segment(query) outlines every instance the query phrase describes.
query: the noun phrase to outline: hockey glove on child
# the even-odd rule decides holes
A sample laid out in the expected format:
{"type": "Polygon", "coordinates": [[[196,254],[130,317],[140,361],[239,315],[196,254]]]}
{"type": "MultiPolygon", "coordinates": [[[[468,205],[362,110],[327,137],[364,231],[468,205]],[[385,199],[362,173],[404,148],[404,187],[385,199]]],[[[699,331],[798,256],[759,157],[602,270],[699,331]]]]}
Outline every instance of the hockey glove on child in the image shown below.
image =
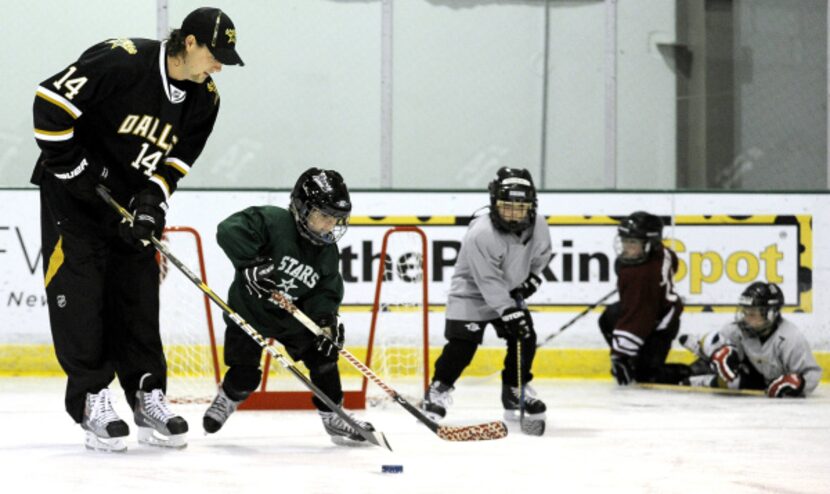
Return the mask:
{"type": "Polygon", "coordinates": [[[802,376],[798,374],[792,373],[790,374],[785,374],[773,380],[768,386],[766,391],[768,397],[774,398],[793,397],[801,396],[804,388],[804,380],[802,376]]]}
{"type": "Polygon", "coordinates": [[[343,346],[345,331],[344,325],[336,315],[326,315],[316,318],[316,322],[322,331],[322,334],[316,336],[315,341],[315,347],[320,354],[329,359],[336,360],[338,354],[338,350],[343,346]]]}
{"type": "Polygon", "coordinates": [[[268,258],[257,258],[253,263],[241,269],[242,274],[245,281],[245,287],[250,295],[259,298],[270,298],[272,292],[277,291],[278,286],[276,281],[273,279],[276,269],[272,259],[268,258]]]}
{"type": "Polygon", "coordinates": [[[151,236],[160,239],[164,229],[166,212],[168,208],[163,196],[157,186],[151,185],[134,196],[131,200],[128,207],[131,211],[133,216],[132,224],[124,219],[119,226],[119,233],[126,242],[137,247],[145,247],[149,245],[151,236]]]}
{"type": "Polygon", "coordinates": [[[506,332],[509,336],[524,339],[528,338],[531,334],[530,323],[526,312],[519,308],[513,307],[505,310],[501,317],[506,332]]]}
{"type": "Polygon", "coordinates": [[[519,298],[526,299],[536,292],[541,284],[541,278],[533,273],[530,273],[526,280],[514,289],[510,291],[510,296],[515,299],[519,298]]]}
{"type": "Polygon", "coordinates": [[[728,383],[733,381],[739,377],[740,365],[740,358],[736,347],[730,345],[726,345],[719,348],[712,353],[711,360],[717,372],[721,379],[728,383]]]}

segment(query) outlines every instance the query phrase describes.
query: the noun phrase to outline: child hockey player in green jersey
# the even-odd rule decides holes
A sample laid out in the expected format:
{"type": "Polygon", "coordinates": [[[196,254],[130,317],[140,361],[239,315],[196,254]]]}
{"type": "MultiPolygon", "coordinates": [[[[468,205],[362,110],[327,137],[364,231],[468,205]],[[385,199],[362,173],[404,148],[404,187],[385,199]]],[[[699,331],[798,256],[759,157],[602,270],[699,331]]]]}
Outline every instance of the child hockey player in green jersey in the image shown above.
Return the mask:
{"type": "MultiPolygon", "coordinates": [[[[339,252],[336,243],[346,231],[351,205],[348,188],[337,171],[311,168],[300,176],[291,194],[288,210],[274,206],[251,207],[230,216],[219,224],[216,239],[237,270],[228,298],[229,304],[266,337],[278,340],[293,359],[303,362],[309,370],[311,381],[336,403],[342,402],[343,394],[337,363],[338,351],[344,340],[344,327],[337,315],[344,291],[339,267],[339,252]],[[282,293],[318,324],[328,335],[315,336],[286,312],[270,301],[270,295],[276,291],[282,293]]],[[[257,388],[262,376],[260,366],[262,347],[226,316],[227,328],[225,334],[224,359],[229,368],[212,403],[204,415],[203,426],[207,433],[216,433],[241,403],[257,388]]],[[[314,396],[313,402],[334,444],[357,444],[366,440],[314,396]]],[[[358,420],[360,424],[373,431],[372,425],[358,420]]]]}

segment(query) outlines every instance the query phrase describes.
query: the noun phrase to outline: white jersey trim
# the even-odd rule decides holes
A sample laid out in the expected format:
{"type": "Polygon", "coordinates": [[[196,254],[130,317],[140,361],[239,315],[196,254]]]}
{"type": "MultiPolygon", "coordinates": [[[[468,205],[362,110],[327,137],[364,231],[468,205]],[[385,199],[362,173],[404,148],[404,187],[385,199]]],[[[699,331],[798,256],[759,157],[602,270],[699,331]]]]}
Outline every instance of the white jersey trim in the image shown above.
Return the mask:
{"type": "Polygon", "coordinates": [[[162,81],[164,91],[169,101],[174,104],[182,103],[185,99],[187,94],[186,91],[181,90],[170,84],[167,77],[166,60],[166,41],[162,41],[160,46],[159,59],[159,69],[162,81]]]}
{"type": "Polygon", "coordinates": [[[60,95],[42,86],[38,86],[35,93],[42,97],[48,101],[62,108],[75,118],[78,118],[84,113],[67,99],[60,95]]]}
{"type": "Polygon", "coordinates": [[[190,172],[191,166],[179,159],[170,157],[165,160],[165,164],[174,168],[184,175],[186,175],[190,172]]]}
{"type": "Polygon", "coordinates": [[[170,191],[166,183],[161,177],[157,175],[153,175],[149,180],[159,186],[165,197],[165,201],[169,200],[170,196],[170,191]]]}
{"type": "Polygon", "coordinates": [[[37,129],[34,130],[35,138],[39,140],[56,142],[61,141],[65,141],[73,139],[74,135],[74,127],[64,131],[48,131],[37,129]]]}

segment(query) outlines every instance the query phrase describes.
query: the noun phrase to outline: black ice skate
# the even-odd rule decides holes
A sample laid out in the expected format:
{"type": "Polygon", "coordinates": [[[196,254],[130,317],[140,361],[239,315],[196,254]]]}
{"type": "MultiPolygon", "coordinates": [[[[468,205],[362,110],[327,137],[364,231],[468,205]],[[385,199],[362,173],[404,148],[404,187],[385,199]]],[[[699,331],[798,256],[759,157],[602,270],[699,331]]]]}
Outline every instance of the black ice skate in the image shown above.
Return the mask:
{"type": "Polygon", "coordinates": [[[85,448],[92,450],[111,452],[125,452],[128,448],[122,438],[129,435],[129,428],[125,421],[120,419],[113,408],[110,391],[107,387],[95,394],[87,393],[81,426],[85,431],[85,448]]]}
{"type": "Polygon", "coordinates": [[[450,393],[455,389],[438,381],[433,381],[425,394],[424,400],[420,406],[425,415],[434,421],[438,421],[442,419],[446,416],[447,409],[452,403],[452,398],[450,393]]]}
{"type": "Polygon", "coordinates": [[[241,401],[235,401],[228,397],[223,388],[221,383],[218,388],[217,394],[213,401],[205,413],[203,419],[203,427],[206,433],[214,433],[220,430],[229,417],[238,407],[241,401]]]}
{"type": "Polygon", "coordinates": [[[141,379],[139,389],[136,393],[136,403],[134,413],[134,419],[139,428],[138,435],[139,443],[149,445],[181,449],[187,446],[186,435],[188,424],[183,418],[173,413],[162,390],[154,387],[150,383],[150,374],[145,374],[141,379]]]}
{"type": "MultiPolygon", "coordinates": [[[[330,436],[333,443],[338,445],[347,446],[370,446],[370,443],[339,416],[333,412],[318,411],[326,431],[330,436]]],[[[370,431],[375,430],[371,423],[357,419],[351,414],[348,415],[359,425],[370,431]]]]}
{"type": "MultiPolygon", "coordinates": [[[[519,400],[520,394],[520,388],[503,384],[502,387],[502,401],[505,411],[504,416],[505,420],[516,422],[520,420],[520,404],[519,400]]],[[[545,420],[546,405],[540,400],[536,398],[536,391],[528,384],[524,384],[524,398],[525,420],[545,420]]]]}

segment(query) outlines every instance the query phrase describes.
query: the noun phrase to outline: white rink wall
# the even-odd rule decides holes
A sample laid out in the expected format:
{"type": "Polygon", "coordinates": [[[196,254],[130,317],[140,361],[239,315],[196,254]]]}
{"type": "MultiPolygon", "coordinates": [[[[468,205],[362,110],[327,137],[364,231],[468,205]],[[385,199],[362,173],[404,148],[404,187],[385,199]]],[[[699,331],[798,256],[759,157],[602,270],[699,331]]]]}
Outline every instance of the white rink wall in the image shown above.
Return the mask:
{"type": "MultiPolygon", "coordinates": [[[[687,304],[681,331],[701,333],[733,319],[735,301],[744,286],[754,280],[776,281],[784,289],[788,317],[801,327],[815,351],[830,351],[830,310],[826,304],[830,273],[824,252],[830,251],[830,194],[603,193],[542,192],[539,199],[539,213],[549,217],[555,255],[549,264],[542,289],[530,300],[539,334],[544,336],[614,288],[614,219],[640,209],[669,218],[663,237],[674,239],[682,265],[676,285],[687,304]]],[[[369,263],[367,253],[378,255],[382,236],[391,223],[419,223],[429,238],[430,274],[430,303],[435,310],[430,318],[432,345],[443,343],[443,307],[452,274],[452,265],[469,216],[489,201],[486,192],[353,192],[353,224],[340,243],[346,288],[344,315],[350,339],[367,332],[378,262],[369,263]]],[[[47,343],[51,341],[42,278],[44,256],[40,249],[39,202],[37,190],[0,190],[0,319],[3,323],[0,343],[47,343]]],[[[288,191],[181,191],[173,196],[167,225],[186,225],[195,228],[202,235],[209,285],[224,298],[234,270],[214,241],[216,224],[230,214],[247,206],[264,204],[287,205],[288,191]]],[[[597,314],[593,312],[555,341],[561,348],[605,348],[595,324],[597,314]]],[[[222,325],[218,310],[213,309],[213,319],[221,340],[222,325]]],[[[200,295],[195,287],[186,287],[183,296],[200,295]]],[[[484,345],[496,343],[491,334],[484,345]]]]}

